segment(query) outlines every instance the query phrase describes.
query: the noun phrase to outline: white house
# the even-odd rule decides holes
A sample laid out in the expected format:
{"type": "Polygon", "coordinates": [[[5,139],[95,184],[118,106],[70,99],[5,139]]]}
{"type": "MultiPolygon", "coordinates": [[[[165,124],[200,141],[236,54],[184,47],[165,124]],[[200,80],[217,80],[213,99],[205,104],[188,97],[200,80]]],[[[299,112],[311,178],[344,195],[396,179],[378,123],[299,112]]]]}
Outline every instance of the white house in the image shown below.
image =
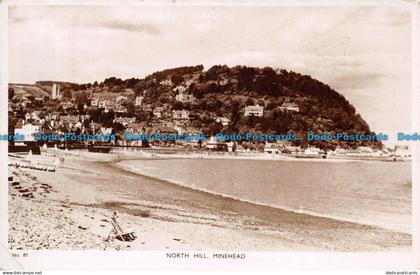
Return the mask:
{"type": "Polygon", "coordinates": [[[154,117],[159,118],[161,118],[162,117],[163,107],[156,107],[155,109],[154,107],[153,113],[154,117]]]}
{"type": "Polygon", "coordinates": [[[193,96],[191,95],[189,95],[185,93],[180,93],[175,96],[175,98],[176,100],[184,103],[185,102],[187,102],[193,99],[193,96]]]}
{"type": "Polygon", "coordinates": [[[209,140],[206,143],[206,148],[209,149],[213,149],[217,148],[217,141],[215,137],[216,136],[211,136],[209,140]]]}
{"type": "Polygon", "coordinates": [[[364,155],[372,155],[373,153],[373,152],[372,148],[364,146],[359,146],[361,147],[358,147],[360,153],[364,155]]]}
{"type": "Polygon", "coordinates": [[[144,98],[143,96],[137,96],[135,99],[135,106],[141,106],[142,104],[142,102],[144,98]]]}
{"type": "Polygon", "coordinates": [[[220,123],[224,126],[230,125],[228,124],[231,122],[230,119],[229,119],[225,117],[216,117],[215,119],[216,123],[220,123]]]}
{"type": "Polygon", "coordinates": [[[176,120],[189,120],[189,111],[187,110],[174,110],[173,113],[173,119],[176,120]]]}
{"type": "Polygon", "coordinates": [[[256,105],[246,106],[244,115],[247,116],[252,116],[261,117],[263,116],[264,108],[265,107],[259,106],[258,104],[256,105]]]}
{"type": "Polygon", "coordinates": [[[172,90],[179,93],[182,93],[186,92],[187,88],[185,86],[179,85],[172,90]]]}
{"type": "Polygon", "coordinates": [[[30,123],[26,124],[21,124],[23,125],[19,128],[15,128],[15,134],[23,135],[24,137],[24,141],[35,141],[34,135],[40,131],[40,129],[39,125],[34,125],[30,123]]]}
{"type": "Polygon", "coordinates": [[[96,107],[98,107],[99,103],[99,98],[92,98],[91,101],[91,106],[96,107]]]}
{"type": "Polygon", "coordinates": [[[170,79],[164,79],[166,80],[162,80],[159,84],[165,86],[170,86],[168,87],[172,86],[173,83],[172,82],[170,79]]]}
{"type": "Polygon", "coordinates": [[[408,146],[406,145],[395,145],[395,154],[396,156],[405,157],[411,157],[411,153],[408,146]]]}
{"type": "Polygon", "coordinates": [[[194,80],[192,79],[190,79],[186,81],[185,84],[187,87],[191,86],[194,82],[194,80]]]}
{"type": "Polygon", "coordinates": [[[115,118],[113,122],[117,123],[121,123],[123,126],[127,127],[127,126],[132,124],[136,122],[136,117],[117,117],[119,118],[115,118]]]}
{"type": "Polygon", "coordinates": [[[98,103],[98,107],[101,108],[106,108],[107,104],[107,100],[100,100],[98,103]]]}
{"type": "Polygon", "coordinates": [[[293,102],[288,102],[290,103],[283,103],[280,107],[279,106],[280,110],[284,111],[295,112],[299,112],[300,110],[298,105],[293,102]]]}
{"type": "Polygon", "coordinates": [[[321,150],[319,148],[313,147],[308,147],[303,153],[303,155],[310,156],[316,156],[320,154],[321,150]]]}

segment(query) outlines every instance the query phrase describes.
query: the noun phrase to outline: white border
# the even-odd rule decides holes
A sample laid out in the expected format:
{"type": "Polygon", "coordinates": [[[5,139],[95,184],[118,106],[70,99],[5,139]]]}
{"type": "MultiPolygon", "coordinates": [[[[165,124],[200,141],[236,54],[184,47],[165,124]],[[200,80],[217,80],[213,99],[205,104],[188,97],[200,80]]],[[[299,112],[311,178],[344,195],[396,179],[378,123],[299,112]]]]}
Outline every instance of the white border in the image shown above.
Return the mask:
{"type": "MultiPolygon", "coordinates": [[[[351,253],[267,252],[247,252],[247,259],[243,261],[233,260],[208,260],[204,261],[189,259],[166,260],[166,251],[118,251],[114,252],[90,251],[28,251],[30,256],[24,259],[20,257],[19,262],[28,269],[121,269],[243,269],[352,269],[411,270],[420,269],[420,244],[419,240],[420,218],[419,204],[420,200],[420,187],[419,183],[420,163],[420,144],[413,144],[414,154],[413,163],[413,252],[397,253],[351,253]]],[[[157,1],[115,0],[109,1],[103,0],[41,0],[9,0],[0,4],[1,35],[0,46],[1,53],[0,90],[0,133],[7,131],[7,85],[8,81],[7,64],[8,57],[7,50],[7,5],[136,5],[147,6],[154,5],[238,5],[261,6],[267,5],[280,6],[348,6],[358,5],[369,6],[379,5],[405,7],[412,10],[413,30],[412,49],[413,53],[412,126],[413,131],[420,129],[420,44],[418,40],[420,36],[420,3],[404,1],[324,1],[240,1],[236,2],[230,1],[157,1]]],[[[0,243],[7,244],[7,209],[7,179],[2,176],[0,190],[0,243]]],[[[0,175],[8,175],[7,170],[7,143],[0,142],[0,175]]],[[[9,261],[7,268],[18,268],[13,261],[9,261]]],[[[0,253],[0,265],[4,264],[2,258],[0,253]]]]}

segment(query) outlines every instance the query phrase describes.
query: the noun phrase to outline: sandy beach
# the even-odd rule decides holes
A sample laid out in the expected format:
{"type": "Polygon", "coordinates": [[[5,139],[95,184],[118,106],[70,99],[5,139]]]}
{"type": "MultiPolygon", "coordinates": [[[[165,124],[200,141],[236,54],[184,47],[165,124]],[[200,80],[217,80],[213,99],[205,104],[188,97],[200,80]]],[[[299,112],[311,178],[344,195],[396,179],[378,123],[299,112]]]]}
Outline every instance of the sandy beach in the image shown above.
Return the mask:
{"type": "Polygon", "coordinates": [[[131,172],[116,166],[115,162],[125,159],[102,161],[71,154],[54,172],[11,167],[8,172],[14,177],[9,183],[9,244],[11,249],[86,249],[137,250],[199,250],[298,251],[407,251],[411,249],[411,235],[381,228],[291,212],[275,208],[240,201],[195,190],[131,172]],[[123,242],[115,239],[106,240],[111,229],[110,218],[114,210],[119,213],[119,220],[125,231],[135,233],[137,239],[132,242],[123,242]]]}

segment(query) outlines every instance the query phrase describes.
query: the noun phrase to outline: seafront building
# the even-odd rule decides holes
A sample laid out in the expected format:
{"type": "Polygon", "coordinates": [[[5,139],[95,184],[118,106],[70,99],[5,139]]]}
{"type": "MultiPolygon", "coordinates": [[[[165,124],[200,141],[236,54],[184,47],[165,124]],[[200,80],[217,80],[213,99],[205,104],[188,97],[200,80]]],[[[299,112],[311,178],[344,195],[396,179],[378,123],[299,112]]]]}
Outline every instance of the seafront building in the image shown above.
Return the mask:
{"type": "Polygon", "coordinates": [[[39,132],[40,132],[40,125],[29,123],[25,123],[25,121],[23,121],[23,122],[16,125],[15,128],[15,134],[23,135],[24,137],[24,141],[35,141],[35,134],[39,132]]]}
{"type": "Polygon", "coordinates": [[[141,106],[144,98],[143,96],[137,96],[135,99],[135,106],[141,106]]]}
{"type": "Polygon", "coordinates": [[[279,108],[280,110],[288,112],[298,112],[300,111],[299,107],[296,103],[292,102],[287,102],[289,103],[283,103],[279,108]]]}

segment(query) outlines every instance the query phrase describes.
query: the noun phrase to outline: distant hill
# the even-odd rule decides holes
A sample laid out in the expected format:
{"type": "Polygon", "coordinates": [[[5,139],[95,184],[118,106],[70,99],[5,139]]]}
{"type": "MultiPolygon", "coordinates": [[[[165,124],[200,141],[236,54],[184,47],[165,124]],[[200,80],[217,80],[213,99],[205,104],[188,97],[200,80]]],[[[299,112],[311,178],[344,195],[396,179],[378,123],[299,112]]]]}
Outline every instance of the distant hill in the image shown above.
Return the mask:
{"type": "Polygon", "coordinates": [[[57,84],[66,86],[73,85],[79,85],[76,83],[60,81],[56,81],[46,80],[44,81],[36,81],[35,85],[40,86],[47,85],[52,86],[50,85],[57,84]]]}
{"type": "Polygon", "coordinates": [[[30,96],[39,97],[50,96],[51,94],[51,87],[48,89],[36,86],[37,85],[31,84],[9,84],[9,88],[13,88],[14,92],[16,96],[23,96],[27,97],[30,96]]]}
{"type": "Polygon", "coordinates": [[[54,84],[58,84],[60,85],[60,89],[67,88],[68,88],[72,89],[78,87],[79,85],[75,83],[59,81],[38,81],[34,83],[36,84],[14,83],[9,83],[9,88],[13,88],[15,95],[28,97],[29,96],[40,97],[51,96],[52,85],[54,84]]]}

